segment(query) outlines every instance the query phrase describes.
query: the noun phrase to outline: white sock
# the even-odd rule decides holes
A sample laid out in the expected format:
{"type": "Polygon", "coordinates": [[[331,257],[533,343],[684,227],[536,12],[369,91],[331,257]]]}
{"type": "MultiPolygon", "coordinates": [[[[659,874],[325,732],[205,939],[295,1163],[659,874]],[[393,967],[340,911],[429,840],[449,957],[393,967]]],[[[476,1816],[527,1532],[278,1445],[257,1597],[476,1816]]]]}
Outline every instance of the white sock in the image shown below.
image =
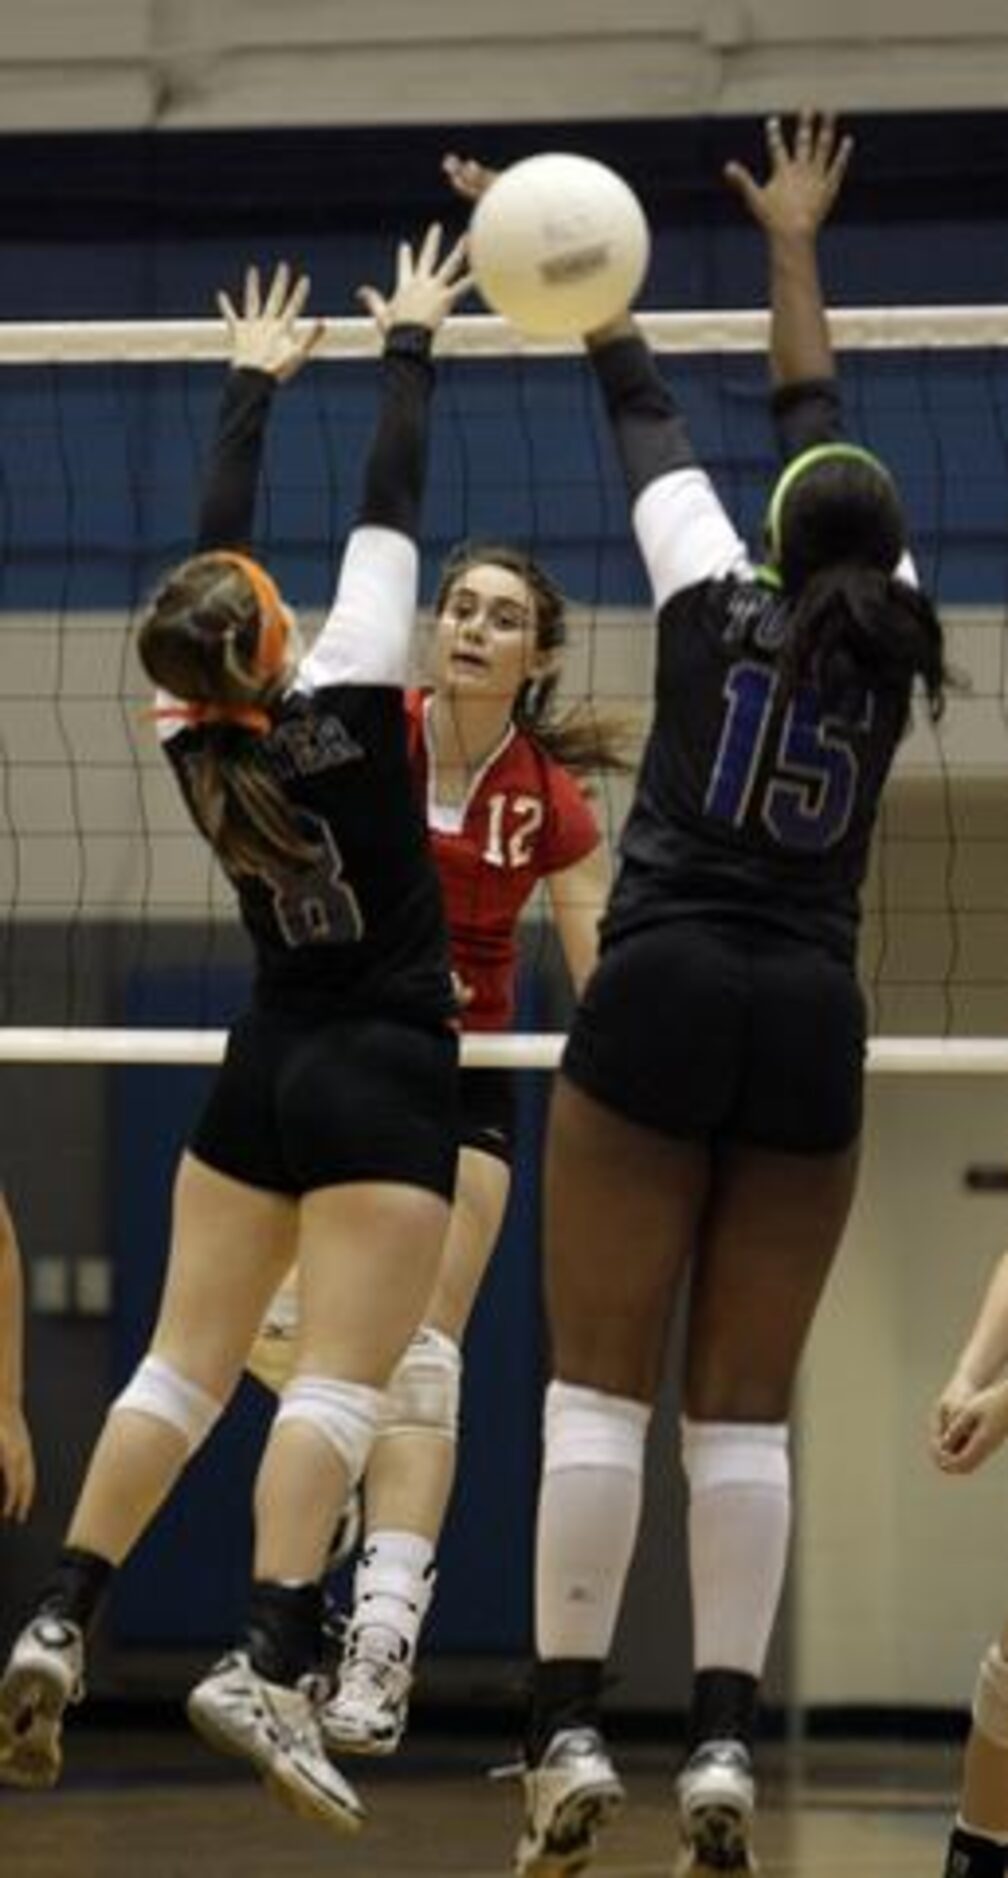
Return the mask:
{"type": "Polygon", "coordinates": [[[546,1396],[543,1469],[539,1500],[536,1566],[536,1644],[540,1658],[605,1658],[609,1652],[639,1523],[645,1440],[651,1410],[637,1401],[553,1381],[546,1396]]]}
{"type": "Polygon", "coordinates": [[[689,1559],[693,1609],[694,1669],[730,1668],[761,1676],[783,1585],[790,1527],[790,1477],[787,1424],[696,1422],[682,1418],[682,1459],[689,1483],[689,1559]]]}
{"type": "Polygon", "coordinates": [[[411,1657],[415,1651],[420,1630],[432,1596],[434,1581],[434,1545],[426,1538],[408,1531],[385,1530],[373,1532],[367,1536],[354,1578],[354,1606],[352,1622],[355,1630],[382,1629],[405,1641],[411,1657]]]}

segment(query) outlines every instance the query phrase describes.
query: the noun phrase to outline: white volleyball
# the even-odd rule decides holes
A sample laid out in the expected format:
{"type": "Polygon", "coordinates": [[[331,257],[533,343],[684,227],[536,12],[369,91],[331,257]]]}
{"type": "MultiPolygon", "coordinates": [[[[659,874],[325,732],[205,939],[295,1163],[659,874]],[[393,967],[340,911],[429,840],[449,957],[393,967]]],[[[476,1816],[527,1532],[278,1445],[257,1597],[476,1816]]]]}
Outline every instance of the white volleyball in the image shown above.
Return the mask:
{"type": "Polygon", "coordinates": [[[580,336],[606,324],[629,306],[640,287],[647,266],[650,245],[648,225],[637,196],[619,175],[598,161],[577,154],[547,153],[526,158],[500,173],[476,205],[470,227],[471,270],[487,303],[523,333],[536,337],[554,338],[580,336]]]}

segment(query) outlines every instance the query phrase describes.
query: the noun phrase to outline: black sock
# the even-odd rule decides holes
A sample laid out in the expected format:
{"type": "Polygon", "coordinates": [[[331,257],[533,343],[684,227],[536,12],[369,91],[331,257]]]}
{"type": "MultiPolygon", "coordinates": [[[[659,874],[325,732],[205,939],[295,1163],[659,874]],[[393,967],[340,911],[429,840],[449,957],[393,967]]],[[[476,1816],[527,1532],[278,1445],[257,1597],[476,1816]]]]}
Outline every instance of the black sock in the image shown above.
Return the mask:
{"type": "Polygon", "coordinates": [[[59,1617],[75,1623],[84,1631],[90,1626],[99,1608],[115,1568],[110,1561],[86,1549],[64,1545],[49,1578],[43,1585],[36,1608],[38,1615],[59,1617]]]}
{"type": "Polygon", "coordinates": [[[322,1594],[319,1585],[312,1583],[291,1586],[269,1581],[257,1581],[252,1586],[245,1632],[245,1640],[252,1668],[267,1680],[292,1686],[304,1675],[318,1668],[321,1655],[322,1594]]]}
{"type": "Polygon", "coordinates": [[[752,1746],[759,1690],[758,1679],[749,1673],[732,1669],[713,1668],[697,1672],[694,1678],[691,1706],[687,1729],[687,1753],[691,1752],[703,1741],[729,1739],[741,1741],[747,1748],[752,1746]]]}
{"type": "Polygon", "coordinates": [[[551,1659],[537,1662],[534,1669],[531,1714],[526,1736],[526,1757],[530,1766],[537,1765],[553,1735],[559,1730],[582,1727],[598,1727],[604,1665],[598,1659],[551,1659]]]}
{"type": "Polygon", "coordinates": [[[951,1833],[943,1878],[1003,1878],[1008,1866],[1008,1848],[958,1824],[951,1833]]]}

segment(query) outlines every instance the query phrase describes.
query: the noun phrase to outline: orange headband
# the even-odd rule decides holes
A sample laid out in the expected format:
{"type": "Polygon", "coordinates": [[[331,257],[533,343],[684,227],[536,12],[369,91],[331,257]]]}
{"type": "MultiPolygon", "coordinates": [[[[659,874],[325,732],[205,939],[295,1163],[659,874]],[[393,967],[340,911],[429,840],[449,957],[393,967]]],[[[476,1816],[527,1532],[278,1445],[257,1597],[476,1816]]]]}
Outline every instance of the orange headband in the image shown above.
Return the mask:
{"type": "Polygon", "coordinates": [[[212,550],[210,557],[235,566],[243,573],[252,588],[257,603],[259,626],[253,669],[256,675],[268,678],[277,676],[283,667],[289,628],[288,617],[275,582],[265,569],[253,558],[235,550],[212,550]]]}
{"type": "MultiPolygon", "coordinates": [[[[259,626],[252,669],[257,676],[269,679],[279,674],[283,666],[289,632],[289,620],[275,582],[263,567],[251,557],[234,550],[212,550],[210,557],[237,567],[249,582],[257,603],[259,626]]],[[[172,718],[196,725],[230,724],[264,735],[272,729],[272,719],[268,711],[251,704],[197,702],[193,701],[156,709],[151,715],[157,718],[172,718]]]]}

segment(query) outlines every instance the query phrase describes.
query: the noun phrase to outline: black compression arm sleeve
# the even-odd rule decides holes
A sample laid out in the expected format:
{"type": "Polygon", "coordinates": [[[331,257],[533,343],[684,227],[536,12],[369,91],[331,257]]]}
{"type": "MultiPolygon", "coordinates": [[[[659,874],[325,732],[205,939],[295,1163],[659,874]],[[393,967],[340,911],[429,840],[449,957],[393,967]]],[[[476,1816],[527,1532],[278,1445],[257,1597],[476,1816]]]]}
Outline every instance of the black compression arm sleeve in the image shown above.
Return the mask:
{"type": "Polygon", "coordinates": [[[424,325],[403,325],[393,327],[387,337],[383,360],[383,394],[376,432],[367,463],[360,523],[386,527],[415,539],[418,532],[426,465],[430,400],[435,372],[430,358],[432,334],[424,325]]]}
{"type": "Polygon", "coordinates": [[[815,445],[841,440],[844,435],[839,387],[835,378],[797,381],[775,389],[771,396],[771,411],[779,452],[785,463],[815,445]]]}
{"type": "Polygon", "coordinates": [[[228,373],[219,408],[217,429],[202,491],[197,529],[197,550],[201,552],[217,548],[246,546],[251,540],[265,433],[277,381],[272,375],[256,369],[241,368],[228,373]]]}
{"type": "Polygon", "coordinates": [[[612,427],[632,504],[645,488],[663,474],[692,466],[696,459],[685,421],[645,342],[635,334],[592,349],[589,353],[612,427]]]}

